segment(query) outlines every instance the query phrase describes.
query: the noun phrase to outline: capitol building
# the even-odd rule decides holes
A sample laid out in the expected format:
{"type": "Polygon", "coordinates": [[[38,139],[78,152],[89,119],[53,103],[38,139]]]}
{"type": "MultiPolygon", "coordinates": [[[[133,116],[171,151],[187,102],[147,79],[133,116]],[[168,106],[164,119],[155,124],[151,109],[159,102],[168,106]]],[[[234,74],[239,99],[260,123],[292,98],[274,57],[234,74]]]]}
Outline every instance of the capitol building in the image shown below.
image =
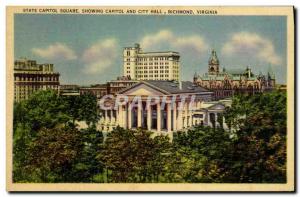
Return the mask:
{"type": "Polygon", "coordinates": [[[140,128],[155,132],[156,133],[164,133],[166,134],[174,131],[183,130],[199,125],[204,125],[214,127],[220,127],[227,128],[224,118],[221,122],[218,119],[228,105],[229,107],[232,101],[228,100],[212,101],[213,92],[187,81],[178,82],[176,81],[154,80],[147,80],[145,81],[141,81],[117,93],[116,97],[107,100],[103,99],[103,102],[108,102],[110,106],[109,108],[102,110],[101,118],[97,125],[97,129],[104,131],[110,131],[119,126],[128,129],[135,129],[140,128]],[[147,104],[148,98],[156,98],[157,102],[151,104],[147,104]],[[126,102],[116,105],[118,98],[126,98],[126,102]]]}

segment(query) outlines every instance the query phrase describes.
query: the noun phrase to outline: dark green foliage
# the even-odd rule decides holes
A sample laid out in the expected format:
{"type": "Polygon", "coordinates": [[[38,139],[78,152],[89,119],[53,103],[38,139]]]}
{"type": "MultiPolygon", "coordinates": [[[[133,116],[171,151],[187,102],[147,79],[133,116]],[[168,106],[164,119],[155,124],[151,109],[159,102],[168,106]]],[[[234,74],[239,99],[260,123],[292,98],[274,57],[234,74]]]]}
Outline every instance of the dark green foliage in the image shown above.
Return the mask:
{"type": "Polygon", "coordinates": [[[63,97],[58,97],[54,91],[49,90],[37,92],[27,100],[14,104],[14,122],[13,145],[13,180],[16,182],[92,182],[93,176],[102,171],[102,167],[96,162],[95,155],[100,148],[103,141],[102,132],[96,131],[95,124],[98,119],[97,112],[97,102],[96,98],[90,95],[69,98],[63,97]],[[87,129],[80,131],[76,128],[75,121],[85,121],[90,125],[87,129]]]}
{"type": "Polygon", "coordinates": [[[65,128],[55,127],[57,128],[48,129],[42,128],[38,133],[36,137],[30,144],[28,148],[26,162],[25,160],[24,170],[29,174],[34,176],[35,182],[64,182],[70,179],[67,172],[72,166],[75,160],[80,154],[83,145],[80,134],[77,129],[73,128],[65,128]]]}
{"type": "Polygon", "coordinates": [[[270,92],[272,93],[249,96],[240,96],[234,98],[232,108],[227,109],[226,116],[227,120],[231,123],[232,127],[238,128],[236,135],[236,139],[233,144],[232,161],[237,161],[234,166],[230,169],[231,177],[228,179],[232,182],[286,182],[286,135],[287,129],[286,125],[287,121],[286,100],[286,94],[283,92],[270,92]],[[244,115],[244,118],[238,118],[243,115],[244,115]]]}
{"type": "Polygon", "coordinates": [[[131,130],[126,130],[122,128],[118,127],[108,135],[104,145],[103,151],[100,152],[98,156],[100,162],[104,163],[105,167],[112,172],[108,180],[114,182],[154,182],[157,178],[163,171],[162,169],[165,164],[167,160],[166,157],[162,156],[163,153],[168,153],[171,145],[168,138],[163,136],[150,137],[151,133],[143,130],[139,130],[135,131],[131,130]]]}
{"type": "Polygon", "coordinates": [[[99,119],[98,113],[97,100],[95,96],[91,94],[83,94],[85,95],[77,96],[69,96],[64,98],[65,104],[66,112],[71,118],[74,124],[76,120],[79,121],[86,121],[87,125],[95,124],[99,119]]]}
{"type": "MultiPolygon", "coordinates": [[[[71,173],[72,175],[68,181],[69,182],[99,182],[96,180],[94,180],[94,177],[98,175],[102,175],[103,171],[103,166],[96,158],[97,154],[102,150],[103,142],[103,137],[102,132],[97,131],[95,127],[91,127],[89,128],[80,130],[81,140],[84,144],[84,146],[79,155],[76,159],[73,166],[71,173]]],[[[104,181],[99,181],[102,182],[104,181]]]]}
{"type": "Polygon", "coordinates": [[[186,182],[224,182],[223,177],[226,175],[229,163],[227,163],[228,155],[231,151],[231,144],[232,140],[229,133],[220,128],[215,128],[203,127],[199,126],[189,130],[185,133],[177,133],[174,142],[179,149],[176,150],[187,157],[185,165],[189,167],[183,177],[186,182]]]}

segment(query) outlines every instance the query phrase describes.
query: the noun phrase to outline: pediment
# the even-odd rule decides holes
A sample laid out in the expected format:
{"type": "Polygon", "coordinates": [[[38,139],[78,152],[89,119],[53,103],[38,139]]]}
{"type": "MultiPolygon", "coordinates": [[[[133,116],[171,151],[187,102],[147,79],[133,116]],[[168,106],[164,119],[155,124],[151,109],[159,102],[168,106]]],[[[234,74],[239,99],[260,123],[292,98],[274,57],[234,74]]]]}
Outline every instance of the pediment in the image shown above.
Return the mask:
{"type": "Polygon", "coordinates": [[[225,106],[221,104],[216,104],[208,108],[211,110],[224,110],[225,108],[225,106]]]}
{"type": "Polygon", "coordinates": [[[159,95],[157,96],[164,95],[165,95],[165,93],[154,88],[147,85],[143,83],[141,83],[123,92],[122,95],[129,95],[142,96],[159,95]]]}

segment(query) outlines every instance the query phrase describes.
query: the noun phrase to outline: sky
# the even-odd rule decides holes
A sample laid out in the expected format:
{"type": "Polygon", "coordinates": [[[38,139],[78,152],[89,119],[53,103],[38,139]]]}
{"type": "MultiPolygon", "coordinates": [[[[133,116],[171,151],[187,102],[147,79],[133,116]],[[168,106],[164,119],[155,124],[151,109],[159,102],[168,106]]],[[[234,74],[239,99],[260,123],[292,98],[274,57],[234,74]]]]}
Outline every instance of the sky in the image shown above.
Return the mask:
{"type": "Polygon", "coordinates": [[[55,70],[61,74],[60,80],[61,84],[71,84],[86,85],[103,83],[123,75],[123,64],[122,54],[123,48],[139,43],[144,52],[163,51],[176,51],[180,53],[181,71],[180,76],[181,80],[192,80],[195,72],[202,75],[208,70],[208,60],[212,49],[215,49],[219,58],[221,69],[242,68],[250,67],[255,74],[264,73],[271,69],[275,74],[277,83],[286,83],[287,63],[287,25],[285,16],[163,16],[121,15],[66,15],[16,14],[14,18],[14,29],[15,35],[14,58],[18,59],[23,57],[36,60],[40,63],[53,63],[55,70]]]}

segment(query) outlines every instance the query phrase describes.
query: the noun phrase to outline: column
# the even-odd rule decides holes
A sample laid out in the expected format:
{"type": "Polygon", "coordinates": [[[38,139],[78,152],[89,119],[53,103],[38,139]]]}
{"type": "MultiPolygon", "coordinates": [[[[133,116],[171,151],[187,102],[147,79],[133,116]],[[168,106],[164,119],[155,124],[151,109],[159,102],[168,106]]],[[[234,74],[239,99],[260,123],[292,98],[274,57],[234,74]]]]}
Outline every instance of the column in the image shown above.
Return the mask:
{"type": "Polygon", "coordinates": [[[110,117],[110,121],[112,124],[115,120],[113,110],[112,108],[110,111],[110,115],[111,119],[110,117]]]}
{"type": "Polygon", "coordinates": [[[137,111],[138,115],[137,120],[137,127],[142,127],[142,103],[139,102],[138,105],[137,111]]]}
{"type": "Polygon", "coordinates": [[[188,115],[188,110],[187,103],[185,103],[184,106],[184,117],[185,115],[184,127],[187,128],[188,126],[188,117],[187,119],[188,115]]]}
{"type": "Polygon", "coordinates": [[[150,132],[151,128],[151,127],[152,121],[151,123],[152,118],[151,105],[150,104],[148,105],[147,103],[147,128],[150,132]]]}
{"type": "Polygon", "coordinates": [[[131,129],[132,127],[132,108],[130,103],[128,106],[128,111],[127,109],[128,113],[128,128],[131,129]]]}
{"type": "Polygon", "coordinates": [[[192,120],[192,111],[188,106],[188,110],[189,120],[188,125],[191,126],[193,125],[192,120]]]}
{"type": "Polygon", "coordinates": [[[123,108],[123,106],[121,106],[121,112],[122,110],[121,114],[122,112],[123,122],[123,126],[124,128],[128,128],[127,124],[128,126],[127,117],[128,115],[127,114],[128,106],[127,108],[128,104],[126,103],[124,107],[124,111],[123,108]]]}
{"type": "Polygon", "coordinates": [[[215,115],[215,127],[217,128],[219,125],[218,120],[218,116],[216,112],[215,115]]]}
{"type": "Polygon", "coordinates": [[[123,120],[123,115],[122,111],[123,113],[122,106],[123,105],[119,105],[118,107],[117,116],[117,122],[119,123],[117,123],[120,127],[124,127],[123,120]]]}
{"type": "Polygon", "coordinates": [[[177,126],[177,130],[179,130],[183,128],[183,120],[182,116],[184,107],[180,107],[181,105],[180,103],[179,105],[178,111],[177,126]]]}
{"type": "Polygon", "coordinates": [[[171,132],[171,103],[168,103],[167,106],[167,131],[170,132],[171,132]]]}
{"type": "Polygon", "coordinates": [[[197,110],[201,108],[201,102],[200,99],[197,103],[197,110]]]}
{"type": "Polygon", "coordinates": [[[211,127],[212,127],[212,124],[210,118],[210,114],[211,113],[207,112],[207,125],[211,127]]]}
{"type": "Polygon", "coordinates": [[[176,131],[177,129],[177,118],[176,120],[177,114],[177,110],[176,101],[173,106],[173,131],[176,131]]]}
{"type": "Polygon", "coordinates": [[[223,124],[222,122],[223,126],[222,124],[223,128],[223,129],[228,130],[228,127],[225,121],[225,117],[223,115],[223,124]]]}
{"type": "Polygon", "coordinates": [[[108,113],[106,109],[105,111],[105,121],[107,124],[108,120],[108,113]]]}
{"type": "Polygon", "coordinates": [[[160,133],[161,129],[161,107],[159,102],[157,105],[157,131],[159,131],[160,133]]]}

